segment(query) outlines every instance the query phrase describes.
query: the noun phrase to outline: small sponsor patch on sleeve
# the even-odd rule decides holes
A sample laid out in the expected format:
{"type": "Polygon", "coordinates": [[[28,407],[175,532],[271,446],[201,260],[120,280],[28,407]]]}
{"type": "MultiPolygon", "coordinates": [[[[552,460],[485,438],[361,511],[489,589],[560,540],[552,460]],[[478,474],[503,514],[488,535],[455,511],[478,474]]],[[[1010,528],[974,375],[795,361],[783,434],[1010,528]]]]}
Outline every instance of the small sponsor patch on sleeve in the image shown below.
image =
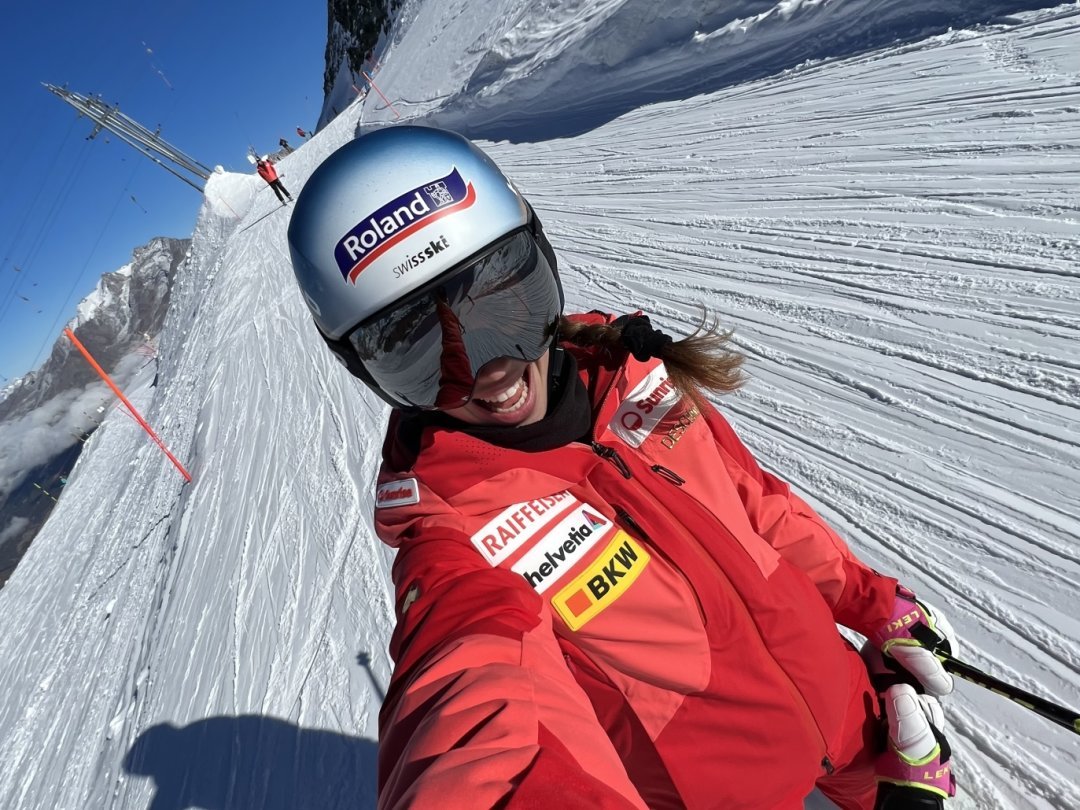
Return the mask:
{"type": "Polygon", "coordinates": [[[582,573],[576,577],[553,597],[552,604],[556,611],[570,629],[577,631],[620,598],[635,581],[650,561],[650,555],[632,537],[619,529],[612,540],[597,559],[582,573]]]}
{"type": "Polygon", "coordinates": [[[681,396],[671,379],[664,365],[660,364],[654,369],[625,397],[608,426],[618,437],[632,447],[640,447],[657,425],[679,401],[681,396]]]}
{"type": "Polygon", "coordinates": [[[407,505],[418,504],[420,499],[418,481],[414,478],[385,482],[377,487],[375,497],[375,508],[386,508],[407,505]]]}

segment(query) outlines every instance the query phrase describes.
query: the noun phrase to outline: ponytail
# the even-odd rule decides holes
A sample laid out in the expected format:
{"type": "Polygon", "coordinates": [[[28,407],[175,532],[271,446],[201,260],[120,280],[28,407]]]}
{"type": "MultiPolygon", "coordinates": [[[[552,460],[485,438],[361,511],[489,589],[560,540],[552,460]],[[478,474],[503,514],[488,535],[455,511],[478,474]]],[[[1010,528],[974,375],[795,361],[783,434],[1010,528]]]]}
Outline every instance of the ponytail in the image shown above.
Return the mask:
{"type": "Polygon", "coordinates": [[[729,393],[739,388],[746,381],[741,369],[744,357],[729,346],[731,332],[720,332],[715,322],[708,322],[703,312],[702,321],[693,334],[678,341],[652,327],[647,315],[623,316],[610,323],[590,324],[573,321],[564,316],[559,319],[558,330],[561,339],[579,346],[605,349],[613,354],[628,352],[641,362],[653,357],[663,360],[674,385],[700,407],[704,405],[704,392],[729,393]]]}

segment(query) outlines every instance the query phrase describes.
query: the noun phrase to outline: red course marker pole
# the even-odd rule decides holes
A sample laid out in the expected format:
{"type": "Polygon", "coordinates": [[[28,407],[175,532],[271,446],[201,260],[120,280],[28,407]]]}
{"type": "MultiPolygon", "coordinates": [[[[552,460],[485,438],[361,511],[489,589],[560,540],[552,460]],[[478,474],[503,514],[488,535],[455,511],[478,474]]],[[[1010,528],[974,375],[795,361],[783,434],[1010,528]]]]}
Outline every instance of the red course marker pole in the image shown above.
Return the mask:
{"type": "Polygon", "coordinates": [[[181,473],[187,482],[191,482],[192,477],[169,450],[137,410],[125,396],[111,378],[101,367],[78,339],[70,328],[65,328],[65,333],[91,366],[121,400],[133,416],[181,473]]]}
{"type": "Polygon", "coordinates": [[[396,118],[400,119],[400,115],[397,110],[377,86],[371,76],[366,71],[361,71],[372,87],[394,113],[396,118]]]}

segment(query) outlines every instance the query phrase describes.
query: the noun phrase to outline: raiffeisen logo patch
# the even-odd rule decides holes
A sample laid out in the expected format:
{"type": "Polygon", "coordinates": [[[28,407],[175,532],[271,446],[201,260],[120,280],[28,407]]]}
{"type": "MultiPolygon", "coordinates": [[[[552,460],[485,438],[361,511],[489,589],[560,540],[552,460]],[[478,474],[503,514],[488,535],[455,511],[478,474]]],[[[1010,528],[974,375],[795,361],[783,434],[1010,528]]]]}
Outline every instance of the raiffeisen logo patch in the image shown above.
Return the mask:
{"type": "Polygon", "coordinates": [[[456,168],[451,173],[405,193],[368,215],[339,240],[335,248],[335,258],[344,279],[354,284],[362,271],[380,255],[399,242],[430,224],[460,210],[470,207],[477,199],[473,184],[465,182],[456,168]]]}
{"type": "Polygon", "coordinates": [[[569,628],[576,631],[620,598],[635,581],[650,561],[650,555],[625,532],[618,529],[613,539],[592,565],[553,597],[552,604],[569,628]]]}
{"type": "Polygon", "coordinates": [[[595,512],[591,507],[584,505],[572,511],[545,535],[516,562],[512,566],[512,570],[521,575],[538,593],[542,593],[568,572],[584,553],[594,546],[613,529],[613,524],[595,512]]]}
{"type": "Polygon", "coordinates": [[[527,543],[542,530],[575,504],[581,505],[567,490],[529,501],[513,504],[502,511],[471,537],[472,544],[494,567],[527,543]]]}

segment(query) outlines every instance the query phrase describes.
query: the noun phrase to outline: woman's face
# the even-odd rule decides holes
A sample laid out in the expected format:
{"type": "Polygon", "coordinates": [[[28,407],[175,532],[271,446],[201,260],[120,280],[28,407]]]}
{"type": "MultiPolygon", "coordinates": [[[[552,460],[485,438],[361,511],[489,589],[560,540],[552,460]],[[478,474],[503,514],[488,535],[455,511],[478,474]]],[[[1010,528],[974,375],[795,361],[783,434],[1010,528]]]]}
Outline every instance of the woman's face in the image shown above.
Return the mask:
{"type": "Polygon", "coordinates": [[[547,378],[550,350],[533,363],[505,358],[494,360],[484,365],[479,371],[473,397],[464,406],[444,411],[447,415],[462,422],[475,425],[523,426],[537,422],[546,415],[548,401],[547,378]]]}

